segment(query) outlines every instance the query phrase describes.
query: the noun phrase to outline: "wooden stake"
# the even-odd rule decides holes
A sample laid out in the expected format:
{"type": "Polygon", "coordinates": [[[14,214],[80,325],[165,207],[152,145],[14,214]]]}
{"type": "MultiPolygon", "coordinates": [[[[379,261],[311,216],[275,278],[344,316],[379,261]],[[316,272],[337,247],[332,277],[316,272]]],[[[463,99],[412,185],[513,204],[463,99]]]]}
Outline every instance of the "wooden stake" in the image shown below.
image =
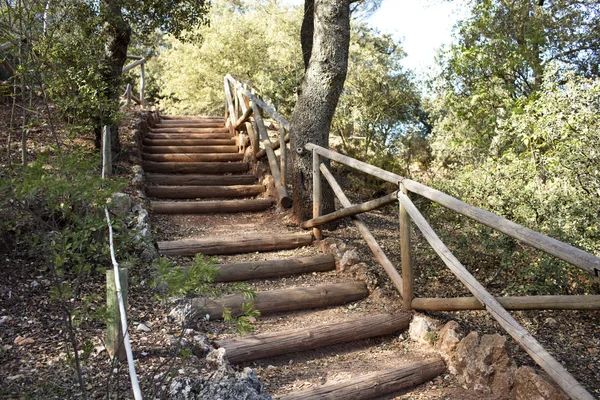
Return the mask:
{"type": "MultiPolygon", "coordinates": [[[[401,248],[402,278],[403,278],[403,306],[406,311],[411,310],[411,303],[414,296],[413,291],[413,269],[411,253],[411,233],[410,218],[403,204],[399,201],[400,234],[401,248]]],[[[399,186],[400,191],[406,195],[407,192],[405,187],[401,182],[399,186]]]]}
{"type": "MultiPolygon", "coordinates": [[[[377,260],[384,269],[392,281],[394,285],[402,297],[403,295],[403,289],[402,278],[394,266],[383,251],[360,216],[355,215],[351,217],[354,223],[374,255],[377,260]]],[[[331,173],[324,164],[321,164],[320,169],[321,172],[332,188],[336,196],[339,200],[343,207],[347,208],[352,206],[352,205],[331,173]]]]}
{"type": "Polygon", "coordinates": [[[102,135],[103,151],[103,177],[109,177],[112,173],[112,162],[111,145],[110,126],[104,126],[102,135]]]}
{"type": "MultiPolygon", "coordinates": [[[[320,165],[320,156],[314,151],[312,152],[313,158],[312,170],[313,176],[313,219],[317,219],[321,214],[322,188],[321,182],[320,165]]],[[[322,240],[323,238],[322,232],[320,228],[314,226],[313,230],[313,234],[317,240],[322,240]]]]}
{"type": "MultiPolygon", "coordinates": [[[[107,303],[108,319],[107,324],[106,347],[108,354],[112,357],[117,356],[119,361],[125,361],[126,357],[125,348],[123,344],[123,333],[121,325],[119,308],[117,290],[116,292],[114,270],[109,268],[106,272],[106,283],[107,303]]],[[[120,268],[119,274],[120,278],[122,294],[125,306],[127,307],[128,268],[120,268]]]]}

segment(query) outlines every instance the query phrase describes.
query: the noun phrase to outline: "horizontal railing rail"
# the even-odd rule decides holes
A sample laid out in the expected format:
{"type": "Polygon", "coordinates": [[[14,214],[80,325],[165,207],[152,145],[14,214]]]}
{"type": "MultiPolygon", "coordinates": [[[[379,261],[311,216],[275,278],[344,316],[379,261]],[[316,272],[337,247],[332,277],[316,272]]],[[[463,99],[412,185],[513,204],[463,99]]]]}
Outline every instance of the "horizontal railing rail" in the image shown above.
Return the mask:
{"type": "Polygon", "coordinates": [[[460,262],[444,244],[407,195],[411,192],[415,193],[506,234],[522,242],[568,262],[590,273],[596,273],[600,268],[600,258],[496,215],[468,204],[430,187],[314,144],[309,143],[304,147],[313,153],[313,218],[301,224],[303,229],[312,229],[316,237],[321,237],[319,226],[346,217],[351,218],[376,258],[384,269],[402,297],[404,308],[443,311],[486,309],[500,325],[572,399],[594,399],[589,392],[555,359],[545,350],[535,338],[512,317],[506,309],[562,309],[595,310],[600,309],[600,296],[545,296],[493,297],[460,262]],[[470,298],[415,298],[414,291],[413,265],[411,251],[411,221],[416,225],[433,249],[451,271],[474,296],[470,298]],[[325,164],[320,161],[324,158],[331,160],[391,183],[398,185],[398,190],[380,198],[357,205],[352,205],[325,164]],[[399,205],[400,225],[401,275],[385,254],[358,214],[390,204],[396,201],[399,205]],[[321,215],[321,176],[328,182],[343,208],[325,215],[321,215]]]}

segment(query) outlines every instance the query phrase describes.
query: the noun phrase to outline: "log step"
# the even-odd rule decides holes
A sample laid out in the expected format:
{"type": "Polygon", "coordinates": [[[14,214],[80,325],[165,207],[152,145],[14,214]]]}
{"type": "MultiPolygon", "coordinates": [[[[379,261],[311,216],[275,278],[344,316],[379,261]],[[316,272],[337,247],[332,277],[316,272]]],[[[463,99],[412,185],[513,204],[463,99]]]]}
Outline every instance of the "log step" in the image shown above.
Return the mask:
{"type": "Polygon", "coordinates": [[[199,186],[218,185],[222,186],[239,185],[251,185],[256,184],[258,180],[255,175],[230,175],[226,176],[216,175],[190,174],[184,175],[162,174],[148,173],[145,178],[147,183],[165,186],[199,186]]]}
{"type": "Polygon", "coordinates": [[[190,133],[172,133],[166,132],[160,133],[150,133],[146,134],[145,139],[154,140],[165,140],[194,139],[234,139],[230,133],[220,132],[214,132],[210,132],[190,133]]]}
{"type": "Polygon", "coordinates": [[[209,174],[226,173],[241,173],[248,172],[250,167],[249,163],[243,162],[159,162],[143,161],[143,170],[147,172],[166,173],[198,174],[203,173],[209,174]]]}
{"type": "MultiPolygon", "coordinates": [[[[222,340],[216,342],[216,346],[225,348],[225,357],[232,363],[237,363],[272,357],[291,353],[312,350],[318,348],[396,333],[407,329],[411,320],[411,314],[404,312],[393,314],[381,314],[340,322],[277,332],[271,332],[262,334],[222,340]]],[[[282,303],[292,305],[295,299],[281,298],[282,303]]]]}
{"type": "Polygon", "coordinates": [[[223,121],[185,121],[169,120],[165,120],[154,125],[153,128],[159,129],[164,128],[223,128],[224,126],[223,121]]]}
{"type": "Polygon", "coordinates": [[[346,381],[324,385],[275,397],[278,400],[333,400],[342,399],[365,400],[377,398],[414,387],[438,376],[446,371],[444,362],[440,359],[433,359],[408,363],[397,368],[384,370],[358,376],[346,381]]]}
{"type": "Polygon", "coordinates": [[[265,189],[264,185],[234,185],[230,186],[146,186],[146,196],[155,198],[178,199],[215,198],[234,198],[254,196],[263,193],[265,189]]]}
{"type": "Polygon", "coordinates": [[[175,202],[151,202],[151,207],[153,212],[159,214],[190,214],[223,213],[250,212],[262,211],[270,208],[273,204],[272,199],[247,199],[243,200],[211,201],[175,202]]]}
{"type": "Polygon", "coordinates": [[[221,116],[197,116],[177,115],[161,115],[160,118],[162,120],[180,120],[191,121],[220,121],[224,122],[224,118],[221,116]]]}
{"type": "MultiPolygon", "coordinates": [[[[252,302],[255,308],[263,315],[271,313],[320,308],[344,304],[362,299],[370,295],[364,282],[356,281],[331,284],[308,287],[292,288],[258,292],[252,302]]],[[[268,357],[272,355],[286,354],[288,352],[303,351],[302,348],[289,351],[285,350],[290,348],[290,343],[277,342],[276,338],[282,338],[293,337],[292,344],[295,340],[302,342],[301,338],[306,339],[306,331],[303,327],[304,334],[282,333],[268,334],[266,339],[251,337],[248,342],[243,339],[236,339],[226,340],[218,347],[225,347],[227,351],[226,356],[232,362],[237,362],[268,357]],[[274,348],[279,348],[279,350],[269,350],[274,353],[261,353],[262,347],[255,349],[249,347],[259,342],[272,343],[274,348]]],[[[212,319],[220,319],[225,309],[230,309],[233,316],[239,316],[243,313],[242,304],[250,301],[241,294],[226,295],[215,300],[202,297],[192,299],[191,305],[196,315],[203,317],[207,315],[212,319]]],[[[405,314],[407,328],[410,318],[410,314],[405,314]]],[[[377,329],[382,329],[383,322],[377,329]]],[[[390,320],[389,314],[386,319],[390,320]]],[[[354,320],[352,324],[357,324],[354,320]]],[[[394,323],[387,322],[388,325],[394,323]]],[[[332,343],[324,343],[328,345],[332,343]]]]}
{"type": "Polygon", "coordinates": [[[278,260],[267,260],[263,261],[221,264],[216,265],[218,272],[214,282],[228,282],[270,278],[298,274],[314,272],[322,272],[335,270],[335,259],[332,254],[324,255],[278,260]]]}
{"type": "Polygon", "coordinates": [[[157,154],[156,154],[141,153],[144,160],[159,162],[197,162],[230,161],[243,161],[244,153],[208,153],[204,154],[192,153],[157,154]]]}
{"type": "Polygon", "coordinates": [[[225,133],[230,134],[229,128],[219,127],[206,127],[202,128],[198,127],[172,127],[158,128],[154,127],[149,129],[149,133],[155,133],[153,134],[164,133],[180,134],[193,133],[198,134],[221,133],[225,133]]]}
{"type": "Polygon", "coordinates": [[[222,237],[195,239],[188,239],[158,242],[159,252],[164,255],[175,256],[192,256],[198,253],[209,255],[218,255],[244,253],[261,251],[260,252],[292,249],[309,245],[313,242],[311,233],[300,233],[298,234],[250,235],[226,236],[222,237]]]}
{"type": "Polygon", "coordinates": [[[235,138],[229,138],[227,139],[144,139],[143,144],[146,146],[210,146],[235,145],[235,138]]]}
{"type": "Polygon", "coordinates": [[[153,146],[143,146],[143,152],[151,154],[184,153],[238,153],[238,147],[234,145],[215,146],[213,145],[209,146],[205,145],[199,146],[183,146],[179,145],[163,146],[151,145],[153,146]]]}

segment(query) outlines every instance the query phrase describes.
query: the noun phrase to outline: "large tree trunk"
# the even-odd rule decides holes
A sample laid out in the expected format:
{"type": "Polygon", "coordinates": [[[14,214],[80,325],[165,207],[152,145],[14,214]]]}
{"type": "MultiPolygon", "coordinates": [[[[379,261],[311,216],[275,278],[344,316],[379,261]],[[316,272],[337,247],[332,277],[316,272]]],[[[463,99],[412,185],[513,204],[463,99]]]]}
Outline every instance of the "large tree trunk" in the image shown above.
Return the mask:
{"type": "Polygon", "coordinates": [[[131,28],[124,18],[121,9],[121,2],[118,0],[101,0],[101,14],[105,23],[103,32],[106,37],[104,64],[102,71],[103,80],[106,84],[105,96],[111,105],[104,115],[99,118],[98,124],[95,128],[96,140],[97,148],[101,144],[102,125],[108,125],[111,129],[111,150],[113,154],[113,160],[117,157],[120,151],[120,141],[118,129],[118,125],[115,120],[119,107],[120,86],[123,67],[126,61],[128,48],[131,37],[131,28]]]}
{"type": "MultiPolygon", "coordinates": [[[[311,55],[298,95],[298,99],[291,118],[291,146],[292,150],[294,217],[299,222],[311,217],[312,213],[312,154],[303,148],[309,142],[328,148],[330,126],[347,73],[349,43],[350,39],[350,0],[314,0],[314,30],[311,55]]],[[[323,183],[323,213],[334,211],[333,194],[328,185],[323,183]]],[[[303,47],[309,42],[303,38],[303,47]]],[[[309,30],[303,27],[303,33],[309,30]]]]}

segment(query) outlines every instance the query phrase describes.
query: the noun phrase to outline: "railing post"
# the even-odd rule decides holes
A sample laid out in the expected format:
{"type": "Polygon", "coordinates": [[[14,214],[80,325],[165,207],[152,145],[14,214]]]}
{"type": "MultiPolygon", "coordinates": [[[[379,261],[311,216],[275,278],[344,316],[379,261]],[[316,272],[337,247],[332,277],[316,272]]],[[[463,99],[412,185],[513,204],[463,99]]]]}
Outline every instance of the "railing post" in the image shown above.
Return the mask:
{"type": "Polygon", "coordinates": [[[102,177],[109,177],[112,173],[112,160],[111,147],[111,143],[110,126],[104,126],[102,134],[102,150],[103,152],[102,177]]]}
{"type": "Polygon", "coordinates": [[[141,63],[140,66],[141,71],[140,78],[140,104],[141,108],[145,108],[145,102],[144,98],[145,94],[145,70],[144,63],[141,63]]]}
{"type": "Polygon", "coordinates": [[[132,86],[129,82],[127,85],[126,92],[127,106],[130,107],[131,105],[131,98],[132,86]]]}
{"type": "Polygon", "coordinates": [[[285,139],[285,130],[283,126],[280,126],[279,135],[280,149],[279,147],[280,153],[280,167],[281,183],[285,188],[286,184],[287,160],[287,151],[285,139]]]}
{"type": "MultiPolygon", "coordinates": [[[[312,166],[313,178],[313,218],[318,218],[321,214],[322,186],[321,181],[320,164],[321,164],[319,155],[315,148],[312,151],[312,158],[313,162],[312,166]]],[[[323,238],[321,229],[318,226],[313,229],[313,234],[317,240],[322,240],[323,238]]]]}
{"type": "MultiPolygon", "coordinates": [[[[413,309],[411,305],[413,297],[413,281],[414,281],[412,260],[411,251],[411,226],[410,217],[403,204],[399,200],[400,237],[401,247],[402,281],[403,283],[403,307],[406,311],[413,309]]],[[[399,189],[402,193],[407,194],[407,190],[401,181],[399,184],[399,189]]]]}

